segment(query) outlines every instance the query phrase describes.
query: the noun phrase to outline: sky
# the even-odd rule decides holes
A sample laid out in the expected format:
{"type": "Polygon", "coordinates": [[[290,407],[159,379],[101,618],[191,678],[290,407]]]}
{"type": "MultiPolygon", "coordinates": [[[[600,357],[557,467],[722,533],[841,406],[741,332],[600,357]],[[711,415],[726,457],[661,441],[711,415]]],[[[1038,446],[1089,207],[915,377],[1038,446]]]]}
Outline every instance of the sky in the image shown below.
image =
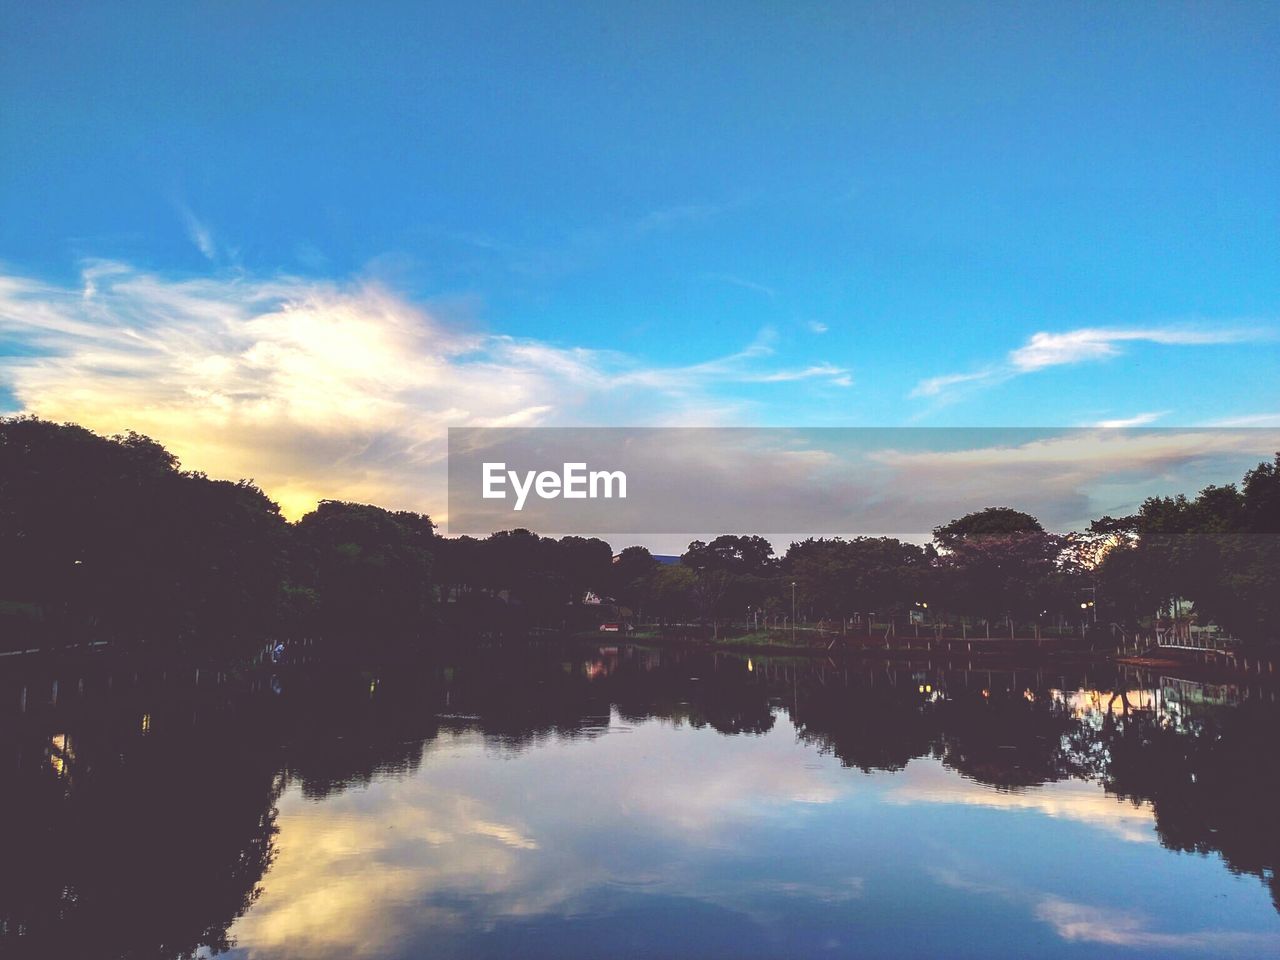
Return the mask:
{"type": "Polygon", "coordinates": [[[325,496],[442,512],[444,429],[474,425],[997,426],[1280,426],[1280,7],[1265,3],[993,4],[528,3],[202,4],[0,4],[0,409],[148,433],[212,476],[254,477],[294,517],[325,496]]]}

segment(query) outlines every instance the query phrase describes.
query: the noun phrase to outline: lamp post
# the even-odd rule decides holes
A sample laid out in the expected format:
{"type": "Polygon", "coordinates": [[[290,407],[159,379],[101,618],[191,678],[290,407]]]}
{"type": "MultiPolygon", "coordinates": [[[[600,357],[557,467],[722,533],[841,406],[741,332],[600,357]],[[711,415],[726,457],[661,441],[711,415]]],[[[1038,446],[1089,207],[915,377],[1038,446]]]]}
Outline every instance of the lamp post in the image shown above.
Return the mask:
{"type": "Polygon", "coordinates": [[[1096,586],[1082,588],[1090,593],[1090,600],[1079,603],[1081,608],[1084,612],[1083,617],[1086,624],[1091,620],[1095,625],[1097,622],[1097,613],[1096,598],[1097,590],[1096,586]]]}

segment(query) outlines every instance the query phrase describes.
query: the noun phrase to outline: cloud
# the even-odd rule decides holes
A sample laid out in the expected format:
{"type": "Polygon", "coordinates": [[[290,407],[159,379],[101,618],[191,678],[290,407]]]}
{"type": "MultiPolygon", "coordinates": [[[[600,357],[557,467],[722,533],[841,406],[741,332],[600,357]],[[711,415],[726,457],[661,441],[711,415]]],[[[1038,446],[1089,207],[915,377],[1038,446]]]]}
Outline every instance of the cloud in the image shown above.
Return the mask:
{"type": "Polygon", "coordinates": [[[809,321],[807,325],[810,331],[820,335],[828,332],[829,326],[825,323],[818,321],[809,321]]]}
{"type": "Polygon", "coordinates": [[[965,384],[979,382],[990,379],[994,376],[994,371],[989,369],[968,373],[943,375],[921,380],[913,389],[910,396],[915,397],[936,397],[955,387],[965,384]]]}
{"type": "Polygon", "coordinates": [[[181,205],[179,209],[189,239],[206,259],[213,261],[217,259],[217,249],[211,229],[194,215],[188,207],[181,205]]]}
{"type": "Polygon", "coordinates": [[[1140,413],[1128,418],[1112,419],[1098,421],[1094,426],[1098,428],[1109,429],[1124,429],[1147,425],[1167,415],[1168,411],[1152,412],[1140,413]]]}
{"type": "Polygon", "coordinates": [[[1082,328],[1061,333],[1037,332],[1023,345],[1010,351],[1004,361],[973,372],[941,375],[920,380],[910,393],[911,397],[943,398],[958,387],[983,383],[992,386],[1014,377],[1057,366],[1104,360],[1120,355],[1122,344],[1140,342],[1175,346],[1229,344],[1269,339],[1273,334],[1260,329],[1239,327],[1215,329],[1202,329],[1185,326],[1142,328],[1082,328]]]}
{"type": "Polygon", "coordinates": [[[777,291],[772,287],[731,274],[719,273],[706,274],[708,279],[719,281],[751,291],[758,293],[770,299],[776,299],[777,291]]]}
{"type": "Polygon", "coordinates": [[[1208,426],[1232,428],[1273,427],[1280,427],[1280,412],[1275,413],[1265,413],[1239,416],[1217,420],[1208,424],[1208,426]]]}
{"type": "MultiPolygon", "coordinates": [[[[872,453],[872,460],[903,470],[927,472],[938,479],[963,473],[1006,472],[1047,469],[1073,477],[1137,471],[1165,471],[1194,460],[1234,455],[1251,457],[1267,449],[1276,437],[1273,431],[1256,433],[1243,430],[1225,433],[1206,429],[1188,428],[1125,432],[1102,428],[1074,428],[1056,431],[994,428],[980,433],[973,442],[957,449],[908,450],[888,448],[872,453]]],[[[903,430],[901,440],[911,439],[912,434],[903,430]]]]}
{"type": "Polygon", "coordinates": [[[775,335],[769,330],[734,354],[682,366],[652,366],[624,354],[479,332],[456,324],[375,284],[235,276],[175,280],[148,274],[116,262],[96,261],[84,265],[80,284],[70,287],[0,274],[0,334],[23,346],[21,354],[0,360],[0,374],[24,411],[110,433],[135,429],[169,446],[187,466],[221,476],[253,478],[294,517],[323,497],[351,499],[443,514],[445,442],[447,427],[615,424],[641,416],[651,425],[722,423],[742,416],[745,391],[769,383],[847,383],[848,371],[828,364],[781,368],[773,364],[775,335]]]}
{"type": "Polygon", "coordinates": [[[690,224],[702,223],[720,214],[727,208],[725,204],[696,202],[674,205],[650,210],[636,219],[634,226],[637,232],[642,233],[690,224]]]}
{"type": "Polygon", "coordinates": [[[782,370],[759,375],[756,380],[763,383],[786,382],[821,378],[828,379],[834,384],[842,386],[852,386],[852,380],[847,370],[829,363],[822,363],[800,369],[782,370]]]}
{"type": "MultiPolygon", "coordinates": [[[[1276,430],[1151,429],[1140,431],[1077,428],[1055,431],[984,430],[968,436],[962,431],[943,431],[929,448],[921,449],[916,434],[905,430],[886,438],[884,446],[867,454],[869,464],[887,468],[876,510],[885,520],[934,517],[948,519],[985,506],[1007,504],[1029,511],[1055,530],[1081,529],[1093,516],[1136,509],[1146,496],[1193,491],[1209,483],[1232,481],[1260,459],[1269,459],[1278,441],[1276,430]],[[968,441],[949,450],[951,438],[968,441]]],[[[870,468],[861,468],[862,476],[876,476],[870,468]]],[[[918,527],[885,527],[906,531],[918,527]]]]}
{"type": "MultiPolygon", "coordinates": [[[[828,391],[852,384],[850,371],[830,363],[779,363],[777,333],[767,328],[737,352],[684,365],[657,366],[616,351],[594,350],[484,332],[459,324],[375,284],[232,275],[173,281],[118,263],[98,261],[85,264],[79,284],[63,285],[0,274],[0,335],[22,348],[0,361],[4,385],[23,411],[112,433],[134,428],[169,446],[187,467],[223,477],[254,479],[294,518],[328,497],[424,511],[446,523],[446,432],[450,426],[719,426],[745,423],[762,391],[828,391]]],[[[1056,529],[1071,529],[1118,504],[1135,506],[1146,496],[1231,479],[1276,448],[1266,431],[1154,431],[1084,430],[1031,437],[994,431],[969,437],[963,448],[942,449],[907,430],[854,436],[803,437],[804,458],[780,454],[775,436],[758,449],[687,450],[665,439],[674,472],[691,479],[688,504],[703,504],[714,490],[715,510],[700,510],[698,529],[730,522],[758,503],[787,532],[911,533],[996,502],[1031,510],[1056,529]]]]}
{"type": "Polygon", "coordinates": [[[1181,328],[1117,329],[1084,328],[1064,333],[1036,332],[1024,346],[1011,352],[1008,359],[1014,369],[1023,372],[1038,370],[1046,367],[1108,358],[1120,354],[1119,343],[1141,341],[1166,345],[1194,345],[1236,343],[1249,338],[1249,334],[1239,330],[1224,330],[1212,331],[1181,328]]]}

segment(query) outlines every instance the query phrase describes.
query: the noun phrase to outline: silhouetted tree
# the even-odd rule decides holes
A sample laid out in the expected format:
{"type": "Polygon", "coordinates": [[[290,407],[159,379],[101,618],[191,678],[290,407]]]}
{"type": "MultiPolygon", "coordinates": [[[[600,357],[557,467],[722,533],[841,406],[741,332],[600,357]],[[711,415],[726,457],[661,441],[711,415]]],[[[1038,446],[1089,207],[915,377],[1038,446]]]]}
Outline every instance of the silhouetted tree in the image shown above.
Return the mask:
{"type": "Polygon", "coordinates": [[[1005,507],[993,507],[967,515],[935,529],[934,539],[940,549],[938,586],[947,609],[988,620],[1004,617],[1031,619],[1042,614],[1046,597],[1062,589],[1051,581],[1058,572],[1067,547],[1066,538],[1046,532],[1039,521],[1027,514],[1005,507]]]}
{"type": "Polygon", "coordinates": [[[801,597],[818,616],[841,618],[856,613],[889,612],[928,598],[930,591],[930,562],[933,550],[889,538],[860,537],[852,539],[811,539],[791,544],[784,559],[787,572],[796,580],[801,597]]]}
{"type": "Polygon", "coordinates": [[[327,629],[344,633],[382,631],[419,634],[431,626],[433,607],[431,580],[432,553],[435,538],[433,524],[427,517],[411,512],[393,512],[374,506],[323,500],[316,510],[304,516],[297,525],[299,565],[312,569],[323,621],[327,629]]]}
{"type": "Polygon", "coordinates": [[[175,457],[154,441],[133,433],[105,439],[79,427],[25,418],[0,420],[0,582],[7,600],[28,601],[40,608],[52,628],[48,640],[90,630],[133,643],[160,641],[232,652],[255,646],[262,632],[279,625],[288,554],[288,527],[275,504],[248,480],[235,483],[180,471],[175,457]]]}

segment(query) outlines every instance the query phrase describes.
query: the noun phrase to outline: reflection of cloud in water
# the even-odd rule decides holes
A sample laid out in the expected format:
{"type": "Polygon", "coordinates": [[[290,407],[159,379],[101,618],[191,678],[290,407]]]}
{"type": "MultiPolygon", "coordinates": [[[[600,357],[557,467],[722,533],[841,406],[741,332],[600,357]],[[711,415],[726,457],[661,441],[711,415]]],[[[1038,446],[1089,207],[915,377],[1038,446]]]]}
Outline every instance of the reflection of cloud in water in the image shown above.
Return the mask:
{"type": "Polygon", "coordinates": [[[1137,804],[1106,793],[1100,784],[1076,780],[1053,782],[1014,791],[996,789],[953,774],[933,760],[917,760],[911,762],[886,791],[885,800],[897,803],[957,804],[1007,810],[1025,810],[1089,825],[1131,842],[1156,843],[1153,806],[1147,800],[1137,804]]]}
{"type": "MultiPolygon", "coordinates": [[[[417,923],[445,929],[465,920],[450,909],[422,902],[432,890],[450,890],[461,896],[491,896],[508,888],[521,852],[537,847],[517,825],[500,823],[477,800],[435,789],[431,784],[416,782],[409,784],[381,783],[311,805],[292,792],[282,803],[278,859],[269,874],[262,899],[235,928],[237,938],[267,956],[339,950],[353,956],[377,956],[397,937],[396,922],[411,903],[417,923]]],[[[530,902],[529,911],[549,905],[530,902]]]]}
{"type": "MultiPolygon", "coordinates": [[[[1147,954],[1186,951],[1251,957],[1279,945],[1270,925],[1249,933],[1247,912],[1236,921],[1183,900],[1160,902],[1165,851],[1156,846],[1152,807],[1109,797],[1099,785],[1071,780],[1011,791],[975,783],[932,759],[912,760],[902,772],[855,775],[800,741],[784,712],[766,736],[723,736],[712,729],[654,720],[627,725],[627,736],[540,739],[521,751],[497,747],[471,731],[446,732],[426,746],[421,769],[311,802],[291,788],[280,803],[278,858],[264,882],[265,894],[231,931],[245,956],[265,960],[295,957],[469,956],[532,935],[566,947],[564,955],[593,955],[581,946],[607,930],[640,937],[661,953],[664,923],[684,923],[720,937],[725,931],[779,945],[838,943],[855,929],[868,945],[902,935],[888,914],[901,909],[903,889],[921,892],[912,907],[925,934],[936,917],[971,908],[975,923],[1001,912],[1012,937],[1147,954]],[[1098,866],[1141,863],[1131,886],[1099,885],[1100,907],[1076,886],[1046,890],[1061,856],[1098,866]],[[977,819],[984,808],[1007,814],[1008,836],[977,819]],[[939,850],[952,857],[964,871],[938,864],[939,850]],[[1029,831],[1038,839],[1033,849],[1023,846],[1029,831]]],[[[616,713],[605,731],[621,730],[616,713]]],[[[1068,866],[1064,883],[1079,878],[1068,866]]]]}
{"type": "Polygon", "coordinates": [[[840,903],[862,896],[862,879],[853,876],[834,884],[697,877],[691,858],[711,850],[730,855],[750,843],[750,829],[767,822],[794,820],[814,805],[835,801],[850,784],[838,769],[813,764],[812,754],[788,736],[726,738],[711,730],[682,730],[680,751],[670,750],[671,724],[648,723],[630,728],[630,736],[570,741],[547,740],[520,754],[503,753],[501,762],[471,734],[445,734],[428,750],[431,760],[416,777],[379,782],[311,803],[292,790],[281,800],[279,853],[258,903],[231,932],[253,957],[314,956],[378,956],[413,933],[429,927],[439,935],[491,928],[497,921],[546,915],[573,916],[593,890],[621,886],[696,898],[733,909],[736,894],[784,895],[840,903]],[[624,859],[613,855],[613,844],[635,846],[624,859]]]}
{"type": "Polygon", "coordinates": [[[1067,941],[1151,951],[1209,951],[1218,956],[1254,956],[1280,949],[1280,936],[1272,933],[1209,929],[1182,931],[1162,931],[1151,929],[1151,920],[1138,911],[1092,905],[1033,890],[1017,889],[999,880],[989,879],[946,867],[930,867],[928,872],[937,882],[948,888],[1028,906],[1035,919],[1050,925],[1058,936],[1067,941]]]}
{"type": "Polygon", "coordinates": [[[573,783],[573,793],[585,792],[592,802],[621,805],[622,812],[651,820],[651,829],[658,833],[697,834],[700,843],[721,843],[733,835],[726,818],[759,816],[793,804],[824,804],[836,801],[849,786],[828,768],[812,766],[812,756],[791,743],[792,728],[786,717],[778,717],[779,737],[725,737],[708,729],[684,731],[695,739],[686,739],[680,752],[664,746],[671,724],[665,721],[635,727],[636,736],[623,746],[621,738],[612,738],[601,752],[601,759],[621,781],[585,775],[581,783],[573,783]]]}
{"type": "Polygon", "coordinates": [[[850,877],[837,884],[825,884],[790,881],[762,880],[753,884],[753,891],[800,897],[826,904],[841,904],[853,900],[861,899],[865,894],[865,879],[858,877],[850,877]]]}
{"type": "Polygon", "coordinates": [[[1218,954],[1227,949],[1267,951],[1280,948],[1280,936],[1217,930],[1204,930],[1184,932],[1161,932],[1149,929],[1150,920],[1136,913],[1078,903],[1047,895],[1035,907],[1035,917],[1053,926],[1058,935],[1067,940],[1132,948],[1171,950],[1211,950],[1218,954]]]}

